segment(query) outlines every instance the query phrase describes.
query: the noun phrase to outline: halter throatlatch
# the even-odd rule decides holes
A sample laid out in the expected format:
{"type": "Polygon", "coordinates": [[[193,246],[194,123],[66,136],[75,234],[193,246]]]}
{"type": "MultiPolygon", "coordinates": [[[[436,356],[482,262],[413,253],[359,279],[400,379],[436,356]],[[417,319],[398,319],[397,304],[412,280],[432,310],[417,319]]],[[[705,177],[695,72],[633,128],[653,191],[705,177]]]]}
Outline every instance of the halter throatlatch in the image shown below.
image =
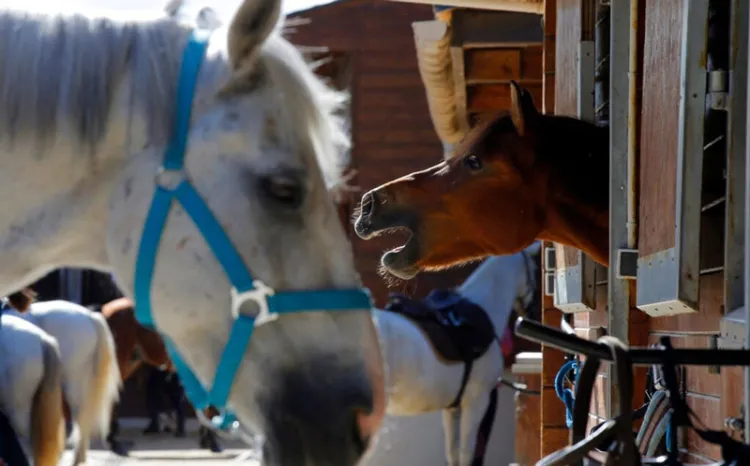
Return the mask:
{"type": "Polygon", "coordinates": [[[163,335],[170,356],[185,389],[186,394],[199,416],[206,407],[213,406],[221,413],[212,420],[213,427],[224,430],[239,427],[237,422],[227,405],[232,386],[255,328],[276,319],[280,314],[297,312],[354,310],[371,309],[371,299],[368,290],[360,288],[319,290],[277,291],[260,281],[255,280],[223,228],[193,185],[184,170],[184,165],[194,92],[199,71],[206,51],[209,33],[205,31],[194,31],[185,46],[177,92],[174,128],[160,169],[155,178],[156,188],[143,230],[136,263],[134,292],[136,317],[141,324],[156,330],[153,318],[150,295],[158,249],[173,202],[177,201],[191,218],[222,267],[232,286],[231,290],[232,316],[234,320],[229,337],[216,370],[212,386],[207,390],[180,355],[175,346],[167,336],[163,335]]]}

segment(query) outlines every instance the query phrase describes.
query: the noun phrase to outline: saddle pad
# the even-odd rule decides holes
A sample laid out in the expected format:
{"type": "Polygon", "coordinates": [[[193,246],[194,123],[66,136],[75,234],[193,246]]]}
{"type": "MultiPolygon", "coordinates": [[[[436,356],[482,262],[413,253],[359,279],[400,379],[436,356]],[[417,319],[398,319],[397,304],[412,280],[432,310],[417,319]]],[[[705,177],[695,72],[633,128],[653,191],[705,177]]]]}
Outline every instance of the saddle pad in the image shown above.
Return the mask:
{"type": "Polygon", "coordinates": [[[385,310],[403,315],[411,320],[421,328],[441,358],[450,362],[471,362],[482,356],[496,338],[494,326],[484,310],[479,306],[464,298],[453,290],[436,289],[422,300],[414,299],[399,293],[391,293],[385,310]]]}

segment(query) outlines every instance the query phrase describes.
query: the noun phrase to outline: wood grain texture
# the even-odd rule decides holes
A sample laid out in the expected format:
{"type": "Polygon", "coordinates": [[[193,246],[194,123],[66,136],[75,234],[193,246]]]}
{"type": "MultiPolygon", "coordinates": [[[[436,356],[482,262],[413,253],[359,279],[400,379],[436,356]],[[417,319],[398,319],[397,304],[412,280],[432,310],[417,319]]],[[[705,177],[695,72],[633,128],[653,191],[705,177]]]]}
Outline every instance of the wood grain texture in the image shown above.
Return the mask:
{"type": "MultiPolygon", "coordinates": [[[[475,113],[510,109],[511,105],[511,96],[509,83],[503,84],[468,84],[466,89],[467,97],[467,108],[469,113],[475,113]]],[[[534,101],[541,101],[543,89],[541,79],[534,82],[526,82],[518,83],[531,92],[534,101]]]]}
{"type": "Polygon", "coordinates": [[[675,246],[675,222],[677,144],[681,42],[682,0],[661,0],[646,2],[645,23],[645,42],[643,65],[643,90],[641,111],[639,224],[639,253],[641,257],[675,246]]]}
{"type": "Polygon", "coordinates": [[[522,77],[521,73],[522,65],[522,51],[517,48],[490,48],[486,49],[471,49],[465,51],[465,76],[467,81],[485,80],[486,81],[499,81],[520,80],[522,77]]]}
{"type": "MultiPolygon", "coordinates": [[[[697,395],[688,393],[687,398],[687,404],[703,422],[709,429],[721,430],[723,426],[723,420],[721,416],[721,404],[718,397],[710,397],[697,395]]],[[[721,448],[717,445],[708,443],[701,439],[694,431],[690,430],[687,436],[687,447],[689,452],[714,460],[721,460],[721,448]]]]}
{"type": "Polygon", "coordinates": [[[556,82],[555,78],[556,64],[556,49],[557,9],[556,0],[544,0],[544,14],[543,18],[544,40],[542,45],[543,61],[542,59],[543,80],[544,90],[542,104],[542,111],[547,114],[555,114],[555,92],[556,82]]]}
{"type": "MultiPolygon", "coordinates": [[[[537,79],[541,80],[543,77],[543,47],[541,43],[537,45],[530,45],[521,49],[521,75],[523,79],[537,79]]],[[[534,99],[537,106],[541,105],[542,101],[541,99],[538,100],[534,99]]]]}
{"type": "MultiPolygon", "coordinates": [[[[521,466],[533,466],[540,459],[541,445],[541,397],[518,393],[516,399],[515,461],[521,466]]],[[[520,383],[525,383],[530,390],[541,390],[541,375],[527,374],[529,375],[520,375],[516,378],[520,383]]]]}
{"type": "MultiPolygon", "coordinates": [[[[542,382],[543,387],[541,400],[542,410],[541,416],[542,456],[547,455],[568,445],[568,430],[565,423],[565,410],[554,390],[554,377],[564,361],[564,354],[558,350],[542,346],[543,357],[542,382]]],[[[543,312],[543,323],[547,325],[558,325],[563,314],[552,306],[551,297],[545,297],[543,312]]]]}
{"type": "Polygon", "coordinates": [[[555,115],[577,116],[577,83],[578,79],[577,60],[578,45],[581,38],[581,0],[557,0],[556,58],[556,70],[555,115]]]}
{"type": "Polygon", "coordinates": [[[541,452],[542,456],[548,455],[568,445],[569,441],[570,433],[567,427],[546,427],[542,433],[542,450],[541,452]]]}
{"type": "MultiPolygon", "coordinates": [[[[727,367],[721,369],[721,406],[722,420],[731,417],[742,417],[741,407],[744,402],[744,370],[740,367],[727,367]]],[[[733,439],[742,440],[740,433],[733,433],[733,439]]]]}

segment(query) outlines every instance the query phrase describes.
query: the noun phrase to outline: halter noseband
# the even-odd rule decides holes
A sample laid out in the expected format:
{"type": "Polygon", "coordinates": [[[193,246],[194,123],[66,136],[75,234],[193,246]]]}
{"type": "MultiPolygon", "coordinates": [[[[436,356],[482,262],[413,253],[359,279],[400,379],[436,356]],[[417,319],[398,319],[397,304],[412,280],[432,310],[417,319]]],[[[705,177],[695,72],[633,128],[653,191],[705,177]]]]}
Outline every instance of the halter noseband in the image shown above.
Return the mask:
{"type": "Polygon", "coordinates": [[[143,229],[135,269],[134,292],[136,316],[141,324],[156,330],[151,309],[151,288],[159,245],[173,201],[177,201],[192,220],[224,270],[232,286],[231,295],[233,322],[229,337],[216,370],[212,386],[207,390],[179,354],[175,346],[166,335],[162,335],[188,398],[198,414],[211,405],[222,413],[211,421],[214,427],[221,429],[236,428],[238,424],[227,406],[229,395],[254,329],[277,318],[280,314],[316,311],[334,311],[372,309],[369,290],[363,288],[289,291],[277,291],[258,280],[253,279],[252,275],[221,225],[193,185],[183,169],[196,80],[207,48],[208,32],[195,30],[184,48],[177,93],[174,129],[164,155],[163,162],[155,181],[157,186],[143,229]]]}

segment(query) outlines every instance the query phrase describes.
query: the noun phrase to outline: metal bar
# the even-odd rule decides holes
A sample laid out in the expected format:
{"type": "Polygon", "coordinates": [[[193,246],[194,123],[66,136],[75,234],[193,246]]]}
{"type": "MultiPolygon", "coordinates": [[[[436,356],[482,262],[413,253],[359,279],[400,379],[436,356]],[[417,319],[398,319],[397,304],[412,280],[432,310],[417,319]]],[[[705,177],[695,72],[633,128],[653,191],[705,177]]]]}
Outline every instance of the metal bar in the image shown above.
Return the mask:
{"type": "MultiPolygon", "coordinates": [[[[515,325],[515,333],[522,337],[563,351],[596,357],[606,362],[613,362],[613,357],[608,347],[602,344],[567,334],[557,329],[537,322],[522,318],[518,318],[515,325]]],[[[712,349],[675,349],[670,352],[674,362],[678,365],[703,366],[750,366],[750,350],[712,349]]],[[[628,353],[634,365],[639,366],[659,365],[663,363],[665,351],[659,349],[630,347],[628,353]]]]}
{"type": "MultiPolygon", "coordinates": [[[[629,340],[630,289],[628,281],[617,277],[617,251],[622,248],[628,248],[628,203],[631,184],[628,168],[628,154],[629,132],[636,129],[630,127],[630,86],[628,77],[629,65],[631,28],[636,18],[631,18],[632,10],[630,0],[612,0],[610,4],[610,88],[609,92],[610,100],[609,116],[610,120],[610,202],[609,267],[607,272],[608,292],[608,329],[611,335],[627,344],[629,340]]],[[[606,416],[612,416],[612,407],[618,404],[616,385],[616,373],[608,368],[608,375],[606,385],[606,416]]]]}
{"type": "MultiPolygon", "coordinates": [[[[596,88],[595,77],[596,62],[594,41],[583,38],[579,44],[578,57],[578,74],[577,110],[579,119],[595,124],[596,117],[595,86],[596,88]]],[[[578,267],[580,271],[580,280],[582,310],[588,311],[596,309],[596,279],[595,272],[597,263],[582,251],[578,251],[578,267]]],[[[591,23],[589,29],[593,28],[594,0],[589,0],[589,4],[582,4],[582,24],[591,23]]]]}
{"type": "Polygon", "coordinates": [[[595,58],[596,62],[595,75],[595,120],[597,125],[601,126],[605,126],[609,124],[609,87],[610,65],[610,28],[611,24],[610,7],[600,2],[596,2],[595,46],[595,58]]]}

